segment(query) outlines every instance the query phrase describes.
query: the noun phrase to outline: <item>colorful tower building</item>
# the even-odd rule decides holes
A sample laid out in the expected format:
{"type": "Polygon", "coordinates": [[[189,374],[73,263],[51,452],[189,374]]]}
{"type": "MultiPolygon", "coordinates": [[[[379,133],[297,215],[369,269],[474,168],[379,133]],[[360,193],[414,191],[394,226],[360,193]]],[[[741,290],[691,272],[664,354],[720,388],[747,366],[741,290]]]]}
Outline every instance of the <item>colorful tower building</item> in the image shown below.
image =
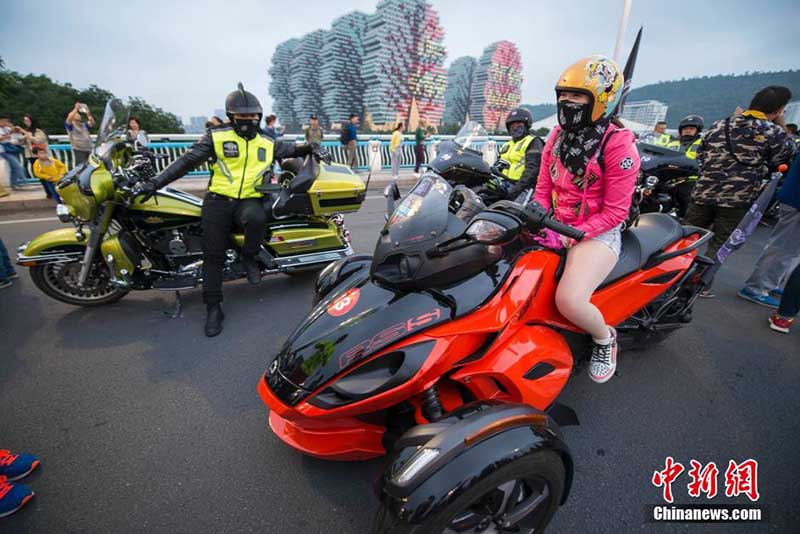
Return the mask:
{"type": "Polygon", "coordinates": [[[509,111],[518,106],[521,100],[521,57],[515,44],[508,41],[499,41],[488,46],[484,51],[476,69],[471,95],[470,118],[479,122],[490,132],[504,130],[505,119],[509,111]]]}
{"type": "Polygon", "coordinates": [[[363,105],[364,85],[361,75],[361,68],[364,54],[363,39],[367,21],[367,15],[356,11],[345,15],[335,20],[330,31],[326,33],[321,52],[321,64],[319,74],[319,83],[322,95],[322,109],[328,120],[333,123],[340,123],[347,120],[352,112],[363,116],[363,105]]]}

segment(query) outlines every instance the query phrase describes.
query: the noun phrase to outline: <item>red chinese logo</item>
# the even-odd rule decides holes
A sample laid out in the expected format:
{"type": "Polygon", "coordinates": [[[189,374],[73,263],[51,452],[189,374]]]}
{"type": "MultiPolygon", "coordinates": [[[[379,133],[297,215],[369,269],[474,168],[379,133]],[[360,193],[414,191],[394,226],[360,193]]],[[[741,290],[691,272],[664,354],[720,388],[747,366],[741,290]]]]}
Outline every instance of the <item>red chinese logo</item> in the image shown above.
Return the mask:
{"type": "Polygon", "coordinates": [[[359,288],[352,288],[335,300],[327,309],[328,314],[334,317],[340,317],[351,311],[358,301],[360,293],[359,288]]]}
{"type": "Polygon", "coordinates": [[[700,497],[701,493],[705,493],[707,499],[711,499],[715,497],[717,493],[717,479],[719,471],[715,463],[711,462],[705,466],[694,459],[690,461],[691,468],[688,473],[692,481],[688,485],[688,492],[690,497],[700,497]]]}
{"type": "Polygon", "coordinates": [[[666,502],[671,503],[673,502],[673,498],[671,485],[685,469],[683,465],[677,462],[670,456],[667,456],[665,463],[665,469],[662,471],[655,471],[652,478],[652,482],[654,486],[659,487],[663,486],[663,497],[666,502]]]}
{"type": "Polygon", "coordinates": [[[725,483],[726,487],[725,494],[728,497],[735,497],[741,494],[745,494],[753,503],[761,497],[758,492],[757,481],[758,461],[749,459],[737,464],[734,460],[730,460],[725,473],[725,483]]]}

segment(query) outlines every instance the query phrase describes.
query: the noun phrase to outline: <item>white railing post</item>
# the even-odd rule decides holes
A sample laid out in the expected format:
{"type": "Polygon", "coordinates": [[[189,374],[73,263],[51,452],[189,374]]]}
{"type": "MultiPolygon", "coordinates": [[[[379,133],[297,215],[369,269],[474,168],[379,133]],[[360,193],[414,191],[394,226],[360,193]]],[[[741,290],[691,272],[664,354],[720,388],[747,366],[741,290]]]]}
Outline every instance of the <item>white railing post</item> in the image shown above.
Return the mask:
{"type": "Polygon", "coordinates": [[[376,139],[370,139],[368,143],[368,166],[372,172],[378,172],[382,169],[382,164],[381,141],[376,139]]]}

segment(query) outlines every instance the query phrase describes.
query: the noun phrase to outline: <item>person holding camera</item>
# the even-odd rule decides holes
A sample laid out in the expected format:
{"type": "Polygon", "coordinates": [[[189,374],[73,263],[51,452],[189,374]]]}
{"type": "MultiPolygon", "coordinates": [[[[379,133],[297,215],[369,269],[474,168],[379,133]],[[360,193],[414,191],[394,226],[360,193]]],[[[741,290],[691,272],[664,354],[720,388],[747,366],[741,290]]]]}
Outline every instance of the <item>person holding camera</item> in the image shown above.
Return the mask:
{"type": "Polygon", "coordinates": [[[76,102],[74,107],[67,116],[65,122],[65,127],[69,137],[76,165],[81,165],[87,161],[92,150],[93,144],[90,135],[90,128],[94,126],[95,122],[88,106],[84,103],[76,102]]]}

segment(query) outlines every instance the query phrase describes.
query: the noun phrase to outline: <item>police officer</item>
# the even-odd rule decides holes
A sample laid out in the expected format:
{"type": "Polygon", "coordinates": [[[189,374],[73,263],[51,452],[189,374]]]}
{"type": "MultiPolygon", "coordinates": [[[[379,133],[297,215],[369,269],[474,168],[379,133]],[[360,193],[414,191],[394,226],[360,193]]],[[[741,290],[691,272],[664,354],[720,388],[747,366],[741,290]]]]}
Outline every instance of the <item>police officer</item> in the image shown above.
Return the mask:
{"type": "Polygon", "coordinates": [[[512,199],[525,188],[534,188],[537,180],[544,143],[542,139],[530,133],[530,129],[533,121],[531,113],[526,108],[516,108],[509,113],[506,119],[506,128],[512,139],[503,145],[500,150],[500,172],[510,184],[508,191],[508,197],[512,199]]]}
{"type": "Polygon", "coordinates": [[[672,137],[666,132],[667,124],[665,121],[658,121],[654,127],[654,131],[647,135],[646,143],[648,142],[658,146],[666,146],[672,141],[672,137]]]}
{"type": "Polygon", "coordinates": [[[232,227],[237,224],[244,228],[245,240],[241,257],[249,283],[258,284],[261,278],[261,267],[257,257],[265,237],[266,215],[262,206],[262,194],[256,190],[276,158],[290,158],[312,154],[318,159],[330,160],[328,153],[317,145],[299,145],[276,141],[259,127],[263,112],[258,100],[252,93],[245,91],[240,82],[238,89],[226,97],[225,110],[230,122],[210,129],[184,154],[151,181],[140,184],[139,191],[144,194],[142,203],[155,195],[156,190],[182,177],[198,166],[208,161],[211,174],[208,191],[204,199],[202,211],[203,251],[203,300],[207,307],[205,335],[211,337],[221,333],[224,316],[221,308],[223,265],[232,227]]]}
{"type": "MultiPolygon", "coordinates": [[[[693,160],[697,160],[697,155],[701,142],[701,133],[704,126],[704,122],[702,117],[698,115],[688,115],[679,123],[678,130],[679,138],[671,141],[666,145],[666,148],[683,152],[686,157],[693,160]]],[[[678,214],[680,218],[684,217],[691,201],[691,196],[698,177],[696,174],[685,178],[683,182],[678,185],[677,190],[677,202],[678,214]]]]}

